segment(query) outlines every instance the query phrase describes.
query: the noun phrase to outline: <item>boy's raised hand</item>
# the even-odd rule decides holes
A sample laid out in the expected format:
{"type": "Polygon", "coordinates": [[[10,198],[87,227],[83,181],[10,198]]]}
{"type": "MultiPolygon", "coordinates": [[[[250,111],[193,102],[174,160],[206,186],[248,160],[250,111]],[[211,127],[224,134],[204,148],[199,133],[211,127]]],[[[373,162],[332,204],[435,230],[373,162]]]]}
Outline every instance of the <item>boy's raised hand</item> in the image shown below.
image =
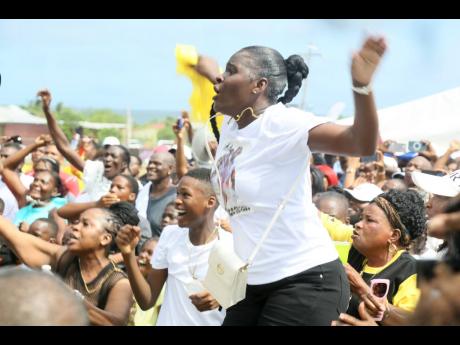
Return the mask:
{"type": "Polygon", "coordinates": [[[119,231],[116,236],[115,241],[122,254],[129,254],[133,253],[140,239],[141,230],[140,227],[127,224],[123,226],[119,231]]]}

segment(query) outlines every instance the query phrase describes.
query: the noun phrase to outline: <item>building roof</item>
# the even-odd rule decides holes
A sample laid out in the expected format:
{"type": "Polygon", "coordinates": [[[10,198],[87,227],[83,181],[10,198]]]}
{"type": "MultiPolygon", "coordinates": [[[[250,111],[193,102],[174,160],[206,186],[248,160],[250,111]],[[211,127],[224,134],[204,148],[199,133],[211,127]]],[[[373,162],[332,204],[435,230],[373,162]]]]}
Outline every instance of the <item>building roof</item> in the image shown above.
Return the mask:
{"type": "Polygon", "coordinates": [[[7,106],[0,106],[0,123],[5,124],[42,124],[47,125],[46,119],[35,116],[31,114],[25,110],[15,105],[11,105],[7,106]]]}

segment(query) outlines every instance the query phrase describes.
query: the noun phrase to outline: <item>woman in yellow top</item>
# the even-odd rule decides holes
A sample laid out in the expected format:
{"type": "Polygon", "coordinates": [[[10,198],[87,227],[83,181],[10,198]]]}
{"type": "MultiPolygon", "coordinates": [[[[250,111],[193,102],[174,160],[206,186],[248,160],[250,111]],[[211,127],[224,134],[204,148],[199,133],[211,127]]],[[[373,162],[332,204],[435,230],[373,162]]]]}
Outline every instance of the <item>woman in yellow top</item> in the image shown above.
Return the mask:
{"type": "Polygon", "coordinates": [[[374,199],[363,211],[362,220],[356,224],[352,237],[352,246],[346,267],[347,275],[351,285],[352,295],[347,313],[359,318],[358,305],[363,301],[369,315],[376,316],[383,311],[384,315],[381,325],[401,325],[414,309],[418,301],[420,293],[416,284],[416,261],[407,250],[412,242],[422,234],[425,228],[425,210],[423,200],[417,192],[413,191],[402,192],[394,190],[390,190],[374,199]],[[380,302],[371,294],[370,281],[377,278],[390,280],[388,295],[384,301],[380,302]]]}

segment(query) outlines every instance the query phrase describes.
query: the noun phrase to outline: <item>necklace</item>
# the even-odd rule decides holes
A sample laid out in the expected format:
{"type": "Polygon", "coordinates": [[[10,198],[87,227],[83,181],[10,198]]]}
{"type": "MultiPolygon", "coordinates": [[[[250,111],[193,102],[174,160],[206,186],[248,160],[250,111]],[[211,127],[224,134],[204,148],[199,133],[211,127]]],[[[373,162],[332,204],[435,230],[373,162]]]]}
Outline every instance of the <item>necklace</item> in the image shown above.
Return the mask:
{"type": "MultiPolygon", "coordinates": [[[[196,277],[196,272],[198,265],[199,257],[196,261],[196,263],[192,268],[191,264],[192,258],[193,244],[190,245],[192,245],[190,249],[189,247],[189,252],[188,269],[191,276],[192,276],[193,280],[198,280],[197,275],[196,277]]],[[[218,228],[216,227],[211,233],[208,237],[203,245],[203,246],[207,244],[216,232],[217,232],[218,228]]]]}
{"type": "Polygon", "coordinates": [[[87,285],[83,277],[80,262],[80,258],[78,258],[78,267],[79,273],[81,280],[88,295],[92,294],[97,291],[108,278],[112,273],[114,271],[120,271],[115,265],[113,261],[109,259],[110,263],[111,263],[114,270],[109,270],[100,281],[94,289],[90,290],[87,285]]]}

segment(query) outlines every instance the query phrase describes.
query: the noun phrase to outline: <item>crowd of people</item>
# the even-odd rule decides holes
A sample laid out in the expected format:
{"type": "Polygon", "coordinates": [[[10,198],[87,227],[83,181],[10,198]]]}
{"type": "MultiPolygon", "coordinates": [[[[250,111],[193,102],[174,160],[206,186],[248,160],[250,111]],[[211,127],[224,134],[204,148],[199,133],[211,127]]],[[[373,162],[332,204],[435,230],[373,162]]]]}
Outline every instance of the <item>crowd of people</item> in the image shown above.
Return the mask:
{"type": "Polygon", "coordinates": [[[277,325],[321,326],[454,325],[460,325],[460,197],[460,158],[453,153],[460,151],[460,141],[453,141],[447,151],[438,155],[427,139],[418,152],[396,152],[393,139],[380,139],[377,114],[371,82],[387,48],[384,38],[370,36],[352,57],[351,73],[356,115],[352,126],[343,126],[288,105],[297,94],[309,70],[302,57],[293,55],[285,59],[274,49],[257,46],[243,48],[230,57],[223,74],[214,58],[201,55],[194,69],[213,83],[216,94],[210,114],[225,117],[220,128],[212,120],[213,134],[204,143],[211,154],[207,162],[185,153],[195,134],[186,111],[172,128],[177,139],[174,147],[155,146],[147,163],[111,136],[99,146],[94,138],[79,134],[76,144],[68,140],[51,110],[52,96],[48,89],[38,92],[49,129],[25,147],[14,137],[2,137],[0,152],[0,325],[193,325],[200,326],[277,325]],[[203,283],[208,271],[210,254],[216,243],[229,247],[243,262],[249,261],[245,299],[224,309],[203,283]],[[271,218],[280,211],[279,216],[265,237],[271,218]],[[256,257],[251,258],[252,251],[260,244],[256,257]],[[24,163],[29,156],[33,163],[26,167],[24,163]]]}

